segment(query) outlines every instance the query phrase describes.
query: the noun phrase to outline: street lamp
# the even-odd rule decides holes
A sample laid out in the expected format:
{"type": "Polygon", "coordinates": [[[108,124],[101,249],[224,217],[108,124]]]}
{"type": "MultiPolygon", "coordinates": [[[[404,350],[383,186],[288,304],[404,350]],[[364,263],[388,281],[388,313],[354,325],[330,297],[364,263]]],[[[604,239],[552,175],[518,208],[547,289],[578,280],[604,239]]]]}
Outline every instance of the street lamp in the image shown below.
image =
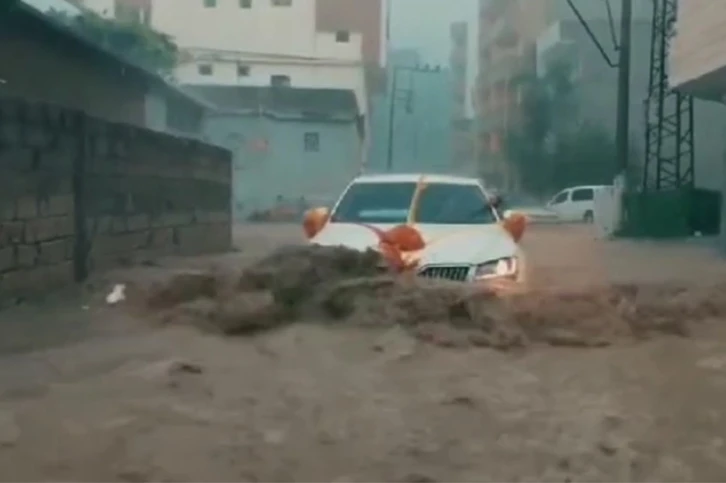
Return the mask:
{"type": "Polygon", "coordinates": [[[413,88],[402,90],[398,89],[398,74],[403,71],[407,71],[413,73],[421,73],[428,74],[439,73],[441,70],[440,66],[431,66],[427,64],[422,66],[395,66],[393,70],[389,103],[389,115],[387,157],[387,169],[390,173],[393,169],[394,137],[395,115],[395,109],[399,94],[405,95],[406,109],[409,114],[413,111],[413,88]]]}

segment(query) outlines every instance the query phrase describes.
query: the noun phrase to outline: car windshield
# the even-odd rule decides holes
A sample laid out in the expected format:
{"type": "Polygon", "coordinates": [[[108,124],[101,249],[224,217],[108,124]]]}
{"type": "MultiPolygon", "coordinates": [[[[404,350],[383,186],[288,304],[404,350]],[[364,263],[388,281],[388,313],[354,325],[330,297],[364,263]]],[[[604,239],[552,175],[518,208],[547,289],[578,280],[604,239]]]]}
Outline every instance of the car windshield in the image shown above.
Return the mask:
{"type": "MultiPolygon", "coordinates": [[[[357,223],[379,223],[394,224],[406,222],[417,184],[413,182],[384,182],[380,183],[365,182],[354,184],[346,191],[331,218],[332,222],[357,223]]],[[[478,186],[446,183],[430,183],[421,191],[415,223],[432,224],[483,224],[496,222],[496,218],[483,192],[478,186]]]]}

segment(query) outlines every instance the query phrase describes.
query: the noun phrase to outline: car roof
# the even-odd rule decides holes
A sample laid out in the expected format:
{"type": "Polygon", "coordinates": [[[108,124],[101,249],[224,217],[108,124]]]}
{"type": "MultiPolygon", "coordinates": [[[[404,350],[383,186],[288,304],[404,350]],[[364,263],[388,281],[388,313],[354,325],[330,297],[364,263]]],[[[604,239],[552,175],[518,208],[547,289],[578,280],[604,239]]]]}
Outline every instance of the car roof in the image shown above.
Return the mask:
{"type": "Polygon", "coordinates": [[[606,188],[610,186],[611,185],[577,185],[579,186],[574,186],[566,188],[565,189],[565,190],[584,189],[595,189],[606,188]]]}
{"type": "Polygon", "coordinates": [[[352,183],[394,183],[417,182],[422,181],[430,183],[442,183],[466,185],[479,185],[479,179],[472,177],[451,175],[420,173],[382,173],[378,174],[366,174],[356,177],[352,183]]]}

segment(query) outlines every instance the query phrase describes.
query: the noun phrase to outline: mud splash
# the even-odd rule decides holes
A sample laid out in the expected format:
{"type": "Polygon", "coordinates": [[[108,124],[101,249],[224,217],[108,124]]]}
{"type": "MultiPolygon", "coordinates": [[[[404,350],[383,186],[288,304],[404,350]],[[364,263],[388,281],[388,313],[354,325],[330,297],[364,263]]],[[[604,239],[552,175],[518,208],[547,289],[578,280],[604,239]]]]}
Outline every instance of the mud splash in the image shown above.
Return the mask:
{"type": "Polygon", "coordinates": [[[187,324],[225,335],[248,335],[299,322],[377,326],[400,325],[422,340],[449,347],[481,346],[505,350],[537,344],[577,347],[603,347],[620,341],[643,339],[659,334],[687,336],[698,323],[726,314],[726,300],[718,296],[725,287],[719,286],[689,288],[671,285],[618,285],[567,290],[534,290],[504,296],[462,285],[420,279],[413,276],[395,276],[380,272],[381,260],[375,252],[360,253],[342,248],[292,247],[282,249],[242,272],[188,272],[177,274],[137,292],[142,295],[142,308],[164,324],[187,324]]]}

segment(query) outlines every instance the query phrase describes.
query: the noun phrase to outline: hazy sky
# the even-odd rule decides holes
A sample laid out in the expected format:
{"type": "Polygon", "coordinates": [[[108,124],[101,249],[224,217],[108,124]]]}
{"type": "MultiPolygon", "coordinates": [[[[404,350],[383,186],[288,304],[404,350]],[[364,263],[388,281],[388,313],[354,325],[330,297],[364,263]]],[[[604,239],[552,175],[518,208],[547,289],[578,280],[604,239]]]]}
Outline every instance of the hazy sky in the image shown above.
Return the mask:
{"type": "Polygon", "coordinates": [[[391,47],[396,48],[418,48],[424,63],[447,65],[451,49],[450,24],[457,21],[467,21],[469,26],[469,39],[467,79],[467,97],[465,105],[467,115],[473,115],[473,106],[470,88],[473,84],[477,73],[477,57],[478,0],[387,0],[392,3],[391,20],[391,47]]]}
{"type": "Polygon", "coordinates": [[[476,29],[476,25],[478,0],[387,0],[392,3],[391,22],[391,40],[394,47],[401,48],[415,47],[420,48],[422,56],[427,60],[436,63],[446,63],[448,59],[450,48],[449,26],[452,22],[465,20],[470,22],[469,30],[476,29]]]}

